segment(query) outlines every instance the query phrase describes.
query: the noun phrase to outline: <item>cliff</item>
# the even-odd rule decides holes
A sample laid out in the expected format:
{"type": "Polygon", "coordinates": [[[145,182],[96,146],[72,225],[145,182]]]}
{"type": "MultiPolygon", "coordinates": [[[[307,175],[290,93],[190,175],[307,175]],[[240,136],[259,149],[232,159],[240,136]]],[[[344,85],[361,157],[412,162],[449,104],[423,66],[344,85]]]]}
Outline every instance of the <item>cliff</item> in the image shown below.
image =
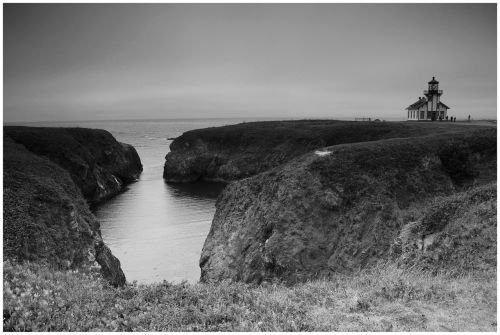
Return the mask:
{"type": "Polygon", "coordinates": [[[118,142],[114,138],[109,132],[100,129],[23,127],[4,127],[4,134],[21,144],[34,154],[45,157],[68,171],[71,177],[89,203],[93,205],[115,195],[121,191],[125,185],[137,179],[142,171],[142,165],[136,150],[130,145],[118,142]]]}
{"type": "Polygon", "coordinates": [[[420,218],[422,211],[438,196],[449,196],[470,187],[496,180],[496,128],[475,129],[463,127],[461,131],[441,134],[434,127],[434,135],[421,136],[336,145],[307,153],[280,166],[254,176],[231,183],[225,189],[217,201],[215,215],[200,258],[201,281],[215,281],[226,279],[255,283],[277,279],[293,282],[330,275],[334,273],[347,273],[376,264],[380,260],[389,257],[391,246],[400,234],[403,226],[420,218]]]}
{"type": "Polygon", "coordinates": [[[138,176],[142,168],[139,158],[134,148],[128,145],[119,143],[107,132],[99,130],[83,129],[12,127],[4,127],[4,258],[20,261],[28,260],[46,263],[57,268],[70,269],[92,266],[97,262],[104,277],[114,285],[123,285],[126,280],[119,263],[102,240],[99,223],[90,211],[88,203],[95,203],[119,192],[125,184],[138,176]]]}
{"type": "Polygon", "coordinates": [[[315,149],[341,144],[402,137],[413,137],[439,133],[446,133],[463,131],[464,126],[458,124],[444,123],[431,123],[353,122],[326,120],[300,120],[298,121],[278,121],[245,123],[227,126],[193,130],[183,134],[172,142],[170,146],[170,151],[166,156],[163,178],[168,182],[190,182],[198,180],[227,181],[233,181],[254,175],[287,162],[315,149]]]}

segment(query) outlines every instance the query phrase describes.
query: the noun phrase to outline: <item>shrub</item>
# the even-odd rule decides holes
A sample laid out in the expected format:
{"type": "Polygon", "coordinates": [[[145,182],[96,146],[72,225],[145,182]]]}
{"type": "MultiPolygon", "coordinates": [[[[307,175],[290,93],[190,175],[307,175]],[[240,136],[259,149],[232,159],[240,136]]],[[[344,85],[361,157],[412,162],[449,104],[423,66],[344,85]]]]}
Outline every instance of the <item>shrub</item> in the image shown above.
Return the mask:
{"type": "Polygon", "coordinates": [[[457,140],[447,143],[439,150],[438,155],[445,169],[455,183],[460,185],[474,177],[474,172],[473,165],[471,160],[472,152],[468,144],[457,140]]]}
{"type": "Polygon", "coordinates": [[[339,275],[326,280],[317,280],[291,286],[272,284],[257,286],[225,281],[217,284],[159,283],[146,285],[130,284],[122,288],[112,288],[92,268],[75,271],[60,271],[35,263],[16,264],[6,260],[4,267],[4,331],[327,331],[442,330],[439,325],[458,330],[496,330],[496,279],[494,275],[474,276],[468,275],[457,278],[399,269],[392,265],[386,264],[351,275],[339,275]],[[432,311],[439,308],[439,316],[432,311]]]}

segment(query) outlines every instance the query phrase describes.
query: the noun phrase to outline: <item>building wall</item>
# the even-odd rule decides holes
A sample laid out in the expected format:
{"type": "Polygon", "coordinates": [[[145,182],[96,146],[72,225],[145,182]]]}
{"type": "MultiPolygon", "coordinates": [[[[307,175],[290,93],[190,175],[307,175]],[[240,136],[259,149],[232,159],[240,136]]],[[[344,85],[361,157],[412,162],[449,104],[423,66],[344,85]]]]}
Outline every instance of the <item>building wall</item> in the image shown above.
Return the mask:
{"type": "Polygon", "coordinates": [[[425,119],[426,118],[427,104],[422,106],[419,109],[419,120],[425,119]]]}
{"type": "Polygon", "coordinates": [[[407,110],[407,116],[408,120],[419,120],[421,116],[421,113],[420,113],[422,109],[426,109],[422,107],[418,109],[407,110]]]}
{"type": "MultiPolygon", "coordinates": [[[[411,110],[407,110],[407,119],[410,120],[431,120],[431,117],[427,114],[428,109],[427,108],[428,104],[426,104],[420,107],[421,108],[411,110]]],[[[438,110],[438,118],[439,120],[439,115],[442,115],[444,120],[446,118],[447,114],[447,109],[443,107],[439,107],[438,110]]]]}
{"type": "Polygon", "coordinates": [[[428,101],[427,105],[428,111],[433,111],[437,110],[437,108],[439,101],[439,95],[437,94],[432,96],[431,96],[428,101]]]}
{"type": "Polygon", "coordinates": [[[446,118],[447,114],[447,109],[443,107],[439,107],[441,108],[438,108],[439,115],[442,115],[444,119],[446,118]]]}
{"type": "Polygon", "coordinates": [[[408,120],[418,120],[418,110],[414,109],[412,110],[408,110],[408,115],[407,113],[408,120]]]}

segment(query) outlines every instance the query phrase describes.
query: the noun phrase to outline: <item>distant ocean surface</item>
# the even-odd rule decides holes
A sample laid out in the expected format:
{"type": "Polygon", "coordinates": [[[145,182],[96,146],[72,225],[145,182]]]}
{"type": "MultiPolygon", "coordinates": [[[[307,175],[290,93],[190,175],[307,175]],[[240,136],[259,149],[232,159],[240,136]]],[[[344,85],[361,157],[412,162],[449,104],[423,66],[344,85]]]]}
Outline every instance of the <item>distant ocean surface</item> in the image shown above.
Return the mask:
{"type": "Polygon", "coordinates": [[[170,138],[177,137],[188,130],[232,124],[256,120],[246,119],[207,119],[205,120],[162,120],[63,122],[23,123],[23,125],[36,126],[79,127],[106,129],[119,141],[133,145],[139,153],[144,169],[139,181],[129,185],[127,190],[95,209],[94,213],[100,222],[103,239],[115,255],[121,262],[122,268],[129,282],[149,283],[162,281],[179,282],[185,280],[193,283],[198,281],[200,276],[199,258],[215,212],[215,201],[224,185],[208,183],[182,184],[166,184],[162,178],[165,155],[169,152],[170,138]]]}

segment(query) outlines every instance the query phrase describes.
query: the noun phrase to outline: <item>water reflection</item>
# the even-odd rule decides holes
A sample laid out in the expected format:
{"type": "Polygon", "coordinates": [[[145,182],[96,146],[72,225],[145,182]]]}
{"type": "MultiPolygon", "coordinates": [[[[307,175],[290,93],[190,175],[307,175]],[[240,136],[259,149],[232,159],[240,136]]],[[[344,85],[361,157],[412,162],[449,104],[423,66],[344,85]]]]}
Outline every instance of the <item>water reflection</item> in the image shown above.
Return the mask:
{"type": "Polygon", "coordinates": [[[189,184],[168,184],[157,178],[149,178],[145,178],[130,185],[128,190],[95,209],[95,213],[101,222],[101,230],[104,239],[114,253],[120,260],[128,281],[151,282],[166,280],[178,282],[184,280],[195,282],[199,279],[200,272],[198,262],[205,238],[208,233],[215,210],[215,200],[226,184],[204,182],[189,184]]]}
{"type": "Polygon", "coordinates": [[[174,197],[180,198],[187,197],[191,198],[193,197],[201,200],[204,199],[208,199],[215,200],[228,183],[212,182],[206,182],[184,183],[173,183],[169,182],[165,183],[166,187],[166,191],[170,193],[174,197]]]}

